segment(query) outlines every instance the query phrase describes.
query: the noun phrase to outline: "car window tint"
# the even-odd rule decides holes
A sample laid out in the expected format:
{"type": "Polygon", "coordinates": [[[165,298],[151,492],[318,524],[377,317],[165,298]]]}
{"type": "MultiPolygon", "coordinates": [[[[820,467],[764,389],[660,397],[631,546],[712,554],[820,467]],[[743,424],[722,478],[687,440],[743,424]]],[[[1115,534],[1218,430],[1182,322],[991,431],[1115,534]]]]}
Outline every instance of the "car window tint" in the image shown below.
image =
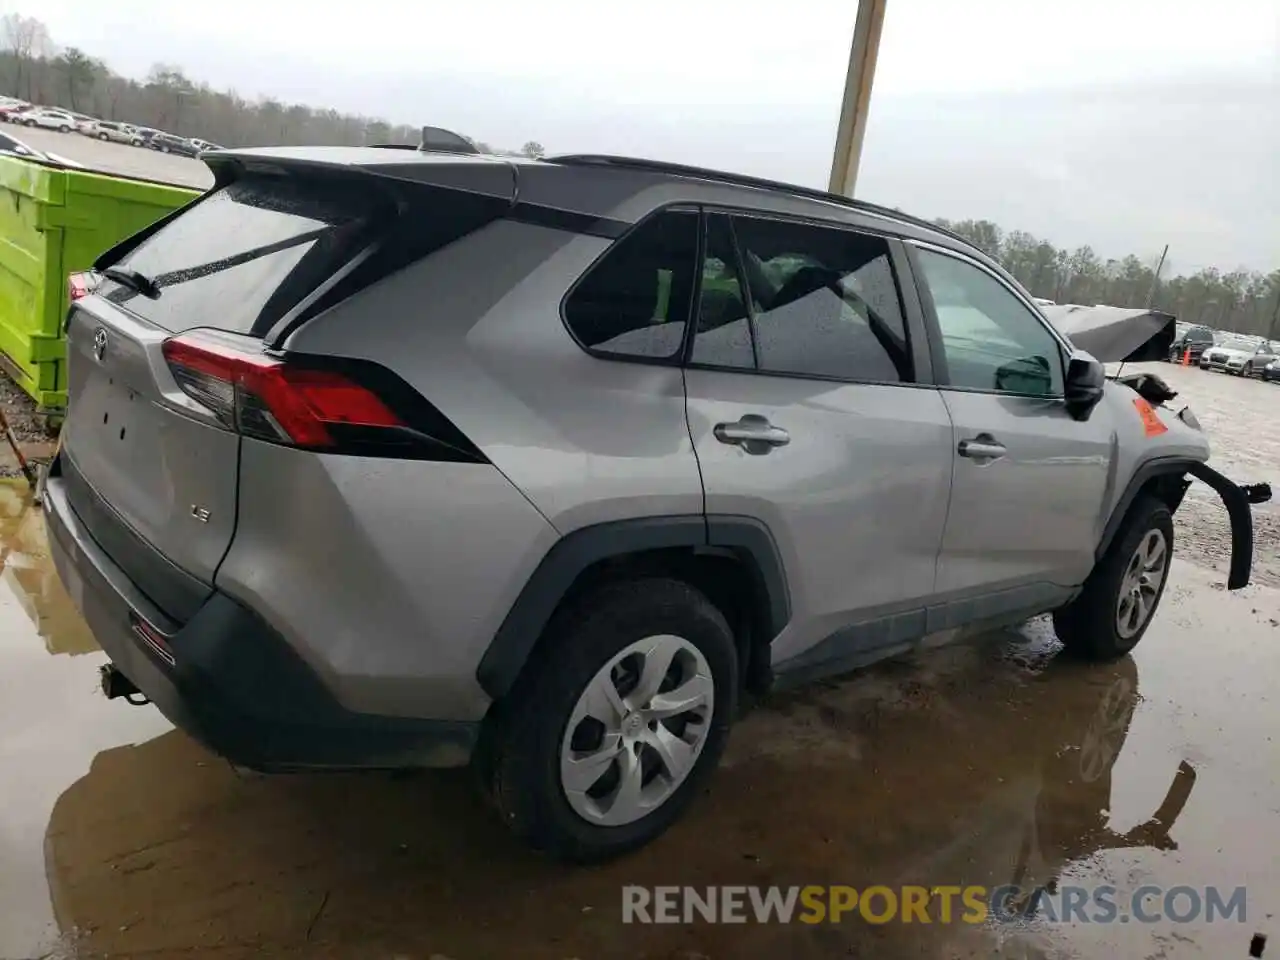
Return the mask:
{"type": "Polygon", "coordinates": [[[728,218],[714,215],[708,221],[705,257],[703,263],[697,325],[691,358],[694,363],[750,369],[756,367],[745,294],[739,273],[728,218]]]}
{"type": "Polygon", "coordinates": [[[954,257],[925,250],[918,251],[919,261],[938,319],[951,385],[960,387],[1039,396],[1060,396],[1063,391],[1063,366],[1059,344],[1040,319],[997,279],[975,265],[954,257]]]}
{"type": "Polygon", "coordinates": [[[583,345],[595,351],[624,358],[671,359],[680,353],[689,315],[697,248],[697,214],[690,211],[671,211],[657,214],[620,240],[594,265],[573,290],[565,304],[564,316],[571,331],[583,345]]]}
{"type": "Polygon", "coordinates": [[[364,241],[369,225],[382,214],[386,202],[376,194],[353,186],[339,189],[281,178],[250,178],[238,180],[204,197],[125,256],[121,264],[154,280],[161,293],[155,300],[141,295],[131,287],[104,279],[101,291],[106,298],[173,333],[203,326],[259,335],[334,272],[364,241]]]}
{"type": "Polygon", "coordinates": [[[909,346],[899,295],[885,239],[846,230],[748,217],[734,217],[733,224],[752,304],[759,369],[764,372],[829,377],[855,381],[900,382],[912,380],[909,346]]]}

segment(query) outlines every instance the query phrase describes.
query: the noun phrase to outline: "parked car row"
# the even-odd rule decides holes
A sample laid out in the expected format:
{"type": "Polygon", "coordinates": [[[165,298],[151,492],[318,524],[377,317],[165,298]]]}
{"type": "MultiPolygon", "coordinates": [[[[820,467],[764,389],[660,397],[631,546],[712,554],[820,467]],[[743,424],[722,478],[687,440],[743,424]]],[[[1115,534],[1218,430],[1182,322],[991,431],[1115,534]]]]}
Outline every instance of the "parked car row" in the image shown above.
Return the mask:
{"type": "Polygon", "coordinates": [[[74,132],[105,141],[116,142],[194,158],[206,150],[220,149],[219,145],[199,138],[187,138],[153,128],[116,121],[103,120],[61,108],[44,107],[8,98],[0,99],[0,121],[70,133],[74,132]]]}
{"type": "Polygon", "coordinates": [[[1173,362],[1181,362],[1184,357],[1195,363],[1199,363],[1201,357],[1207,348],[1212,347],[1215,342],[1215,332],[1210,328],[1200,325],[1179,325],[1175,339],[1171,345],[1169,359],[1173,362]]]}
{"type": "Polygon", "coordinates": [[[1280,357],[1280,348],[1275,344],[1260,338],[1241,335],[1227,335],[1203,352],[1199,360],[1200,369],[1215,370],[1245,377],[1259,376],[1280,357]]]}
{"type": "Polygon", "coordinates": [[[1205,326],[1180,323],[1168,354],[1169,362],[1179,363],[1187,360],[1205,370],[1214,370],[1247,377],[1257,376],[1266,381],[1280,382],[1280,344],[1258,336],[1217,331],[1205,326]]]}

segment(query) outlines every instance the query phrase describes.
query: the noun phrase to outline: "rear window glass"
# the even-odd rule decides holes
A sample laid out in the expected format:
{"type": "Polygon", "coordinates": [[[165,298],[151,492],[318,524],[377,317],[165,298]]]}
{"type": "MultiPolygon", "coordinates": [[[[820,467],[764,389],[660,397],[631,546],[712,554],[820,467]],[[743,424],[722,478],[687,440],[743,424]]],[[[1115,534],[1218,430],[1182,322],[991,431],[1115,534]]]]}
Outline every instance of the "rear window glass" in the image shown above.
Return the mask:
{"type": "Polygon", "coordinates": [[[203,326],[260,336],[349,259],[367,239],[370,222],[380,214],[381,202],[376,196],[333,181],[325,185],[278,178],[253,178],[237,181],[204,198],[129,253],[119,264],[148,276],[159,289],[159,296],[152,300],[121,284],[105,281],[101,292],[110,300],[169,331],[178,332],[203,326]]]}

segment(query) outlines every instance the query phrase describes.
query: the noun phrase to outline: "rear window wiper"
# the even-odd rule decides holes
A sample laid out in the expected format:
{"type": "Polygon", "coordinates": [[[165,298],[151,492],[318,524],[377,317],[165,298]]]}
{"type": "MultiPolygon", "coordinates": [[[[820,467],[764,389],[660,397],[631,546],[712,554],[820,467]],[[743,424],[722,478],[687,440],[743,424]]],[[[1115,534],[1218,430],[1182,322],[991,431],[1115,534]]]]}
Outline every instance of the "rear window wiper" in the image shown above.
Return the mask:
{"type": "Polygon", "coordinates": [[[141,272],[127,267],[117,266],[109,266],[100,270],[101,275],[123,285],[140,294],[150,299],[158,299],[160,295],[160,288],[154,280],[141,272]]]}

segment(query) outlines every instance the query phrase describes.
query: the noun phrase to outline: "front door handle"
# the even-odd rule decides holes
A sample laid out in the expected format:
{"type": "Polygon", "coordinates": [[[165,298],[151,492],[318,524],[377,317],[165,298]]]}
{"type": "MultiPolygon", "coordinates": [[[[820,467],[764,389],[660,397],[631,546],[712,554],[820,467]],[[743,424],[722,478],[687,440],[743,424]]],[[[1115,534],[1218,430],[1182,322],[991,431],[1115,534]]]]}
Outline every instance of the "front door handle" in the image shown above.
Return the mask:
{"type": "Polygon", "coordinates": [[[765,417],[754,414],[745,414],[737,422],[717,424],[714,428],[715,438],[723,443],[742,447],[747,453],[757,455],[767,453],[773,448],[787,445],[790,441],[790,435],[785,429],[774,426],[765,417]]]}
{"type": "Polygon", "coordinates": [[[998,442],[991,434],[983,433],[974,438],[961,440],[956,450],[960,456],[980,461],[989,461],[999,459],[1007,453],[1007,448],[998,442]]]}

